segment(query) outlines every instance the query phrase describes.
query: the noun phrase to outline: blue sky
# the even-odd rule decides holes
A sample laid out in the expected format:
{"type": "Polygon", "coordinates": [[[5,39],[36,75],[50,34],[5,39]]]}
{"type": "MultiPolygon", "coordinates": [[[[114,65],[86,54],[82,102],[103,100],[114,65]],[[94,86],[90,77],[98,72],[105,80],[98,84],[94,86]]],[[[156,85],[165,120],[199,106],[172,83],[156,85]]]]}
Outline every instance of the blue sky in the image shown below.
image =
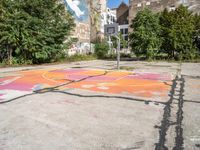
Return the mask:
{"type": "Polygon", "coordinates": [[[123,1],[127,3],[127,5],[129,0],[108,0],[108,7],[110,8],[114,8],[118,7],[121,2],[123,1]]]}

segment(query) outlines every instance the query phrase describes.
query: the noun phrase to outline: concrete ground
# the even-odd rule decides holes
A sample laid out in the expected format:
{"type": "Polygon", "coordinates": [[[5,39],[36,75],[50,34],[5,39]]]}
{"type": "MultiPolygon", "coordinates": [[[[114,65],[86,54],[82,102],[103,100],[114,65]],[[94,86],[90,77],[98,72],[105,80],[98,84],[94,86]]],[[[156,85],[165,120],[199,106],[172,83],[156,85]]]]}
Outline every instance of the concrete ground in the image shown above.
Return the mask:
{"type": "Polygon", "coordinates": [[[103,61],[95,61],[79,62],[68,64],[12,68],[0,68],[0,150],[105,150],[131,150],[135,149],[146,150],[183,150],[200,150],[200,64],[196,63],[181,63],[125,61],[121,62],[122,68],[128,68],[128,70],[115,70],[116,66],[116,62],[112,61],[103,61]]]}

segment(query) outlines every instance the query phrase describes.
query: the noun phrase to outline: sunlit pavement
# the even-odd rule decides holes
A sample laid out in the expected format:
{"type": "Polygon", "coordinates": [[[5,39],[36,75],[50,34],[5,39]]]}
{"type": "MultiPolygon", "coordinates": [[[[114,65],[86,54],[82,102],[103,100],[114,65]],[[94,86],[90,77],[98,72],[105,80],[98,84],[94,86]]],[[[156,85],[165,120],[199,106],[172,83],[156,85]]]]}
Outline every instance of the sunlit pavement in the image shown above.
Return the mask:
{"type": "Polygon", "coordinates": [[[184,64],[160,62],[121,62],[121,67],[133,69],[116,71],[116,62],[112,61],[90,61],[76,63],[55,65],[14,68],[0,68],[0,149],[16,150],[38,149],[42,150],[51,149],[109,149],[155,149],[159,150],[166,149],[199,149],[200,145],[200,65],[190,63],[184,64]]]}

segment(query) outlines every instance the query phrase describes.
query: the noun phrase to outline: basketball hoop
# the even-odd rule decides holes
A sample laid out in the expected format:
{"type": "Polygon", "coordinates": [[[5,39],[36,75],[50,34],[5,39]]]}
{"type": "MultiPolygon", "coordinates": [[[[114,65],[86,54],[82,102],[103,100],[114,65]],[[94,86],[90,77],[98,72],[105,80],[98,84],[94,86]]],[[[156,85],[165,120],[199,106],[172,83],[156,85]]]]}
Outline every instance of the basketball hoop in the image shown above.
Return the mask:
{"type": "Polygon", "coordinates": [[[114,24],[109,24],[104,26],[104,32],[105,36],[108,36],[109,37],[109,41],[110,43],[110,38],[111,36],[115,36],[118,40],[117,56],[117,68],[119,71],[120,67],[120,37],[118,35],[119,30],[118,32],[118,26],[120,26],[116,23],[112,23],[114,24]]]}
{"type": "Polygon", "coordinates": [[[109,24],[104,26],[104,32],[105,36],[113,36],[113,35],[117,36],[118,34],[118,24],[116,23],[112,23],[114,24],[109,24]]]}

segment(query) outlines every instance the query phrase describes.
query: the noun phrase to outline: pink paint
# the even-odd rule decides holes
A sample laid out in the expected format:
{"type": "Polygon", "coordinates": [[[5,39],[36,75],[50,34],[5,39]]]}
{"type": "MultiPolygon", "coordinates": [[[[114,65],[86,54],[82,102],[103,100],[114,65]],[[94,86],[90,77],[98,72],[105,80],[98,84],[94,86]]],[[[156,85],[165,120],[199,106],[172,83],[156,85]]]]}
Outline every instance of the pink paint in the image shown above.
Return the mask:
{"type": "Polygon", "coordinates": [[[129,75],[125,78],[132,79],[140,79],[155,80],[160,80],[171,81],[171,76],[167,74],[168,75],[160,74],[146,73],[137,73],[133,75],[129,75]]]}
{"type": "MultiPolygon", "coordinates": [[[[101,81],[99,82],[104,81],[114,81],[118,78],[114,77],[108,77],[104,76],[101,76],[97,77],[92,77],[85,80],[88,81],[101,81]]],[[[70,80],[79,80],[89,77],[88,75],[76,74],[68,74],[70,75],[66,75],[66,78],[70,80]]]]}
{"type": "Polygon", "coordinates": [[[0,94],[0,99],[0,101],[4,100],[2,99],[1,98],[3,95],[4,94],[0,94]]]}
{"type": "Polygon", "coordinates": [[[32,91],[33,85],[34,84],[30,84],[26,83],[27,84],[19,83],[11,83],[7,85],[0,86],[0,90],[5,90],[6,89],[13,90],[28,91],[32,91]]]}
{"type": "Polygon", "coordinates": [[[63,73],[71,74],[80,73],[87,71],[89,70],[83,69],[67,69],[65,70],[54,70],[49,72],[63,73]]]}
{"type": "Polygon", "coordinates": [[[66,78],[69,80],[79,80],[89,77],[88,75],[74,74],[69,74],[71,75],[66,75],[66,78]]]}
{"type": "Polygon", "coordinates": [[[12,77],[2,77],[4,78],[0,78],[0,82],[4,82],[4,81],[14,78],[12,77]]]}
{"type": "Polygon", "coordinates": [[[89,81],[101,81],[99,82],[104,81],[114,81],[118,78],[114,77],[108,77],[104,76],[101,76],[97,77],[93,77],[86,80],[89,81]]]}

